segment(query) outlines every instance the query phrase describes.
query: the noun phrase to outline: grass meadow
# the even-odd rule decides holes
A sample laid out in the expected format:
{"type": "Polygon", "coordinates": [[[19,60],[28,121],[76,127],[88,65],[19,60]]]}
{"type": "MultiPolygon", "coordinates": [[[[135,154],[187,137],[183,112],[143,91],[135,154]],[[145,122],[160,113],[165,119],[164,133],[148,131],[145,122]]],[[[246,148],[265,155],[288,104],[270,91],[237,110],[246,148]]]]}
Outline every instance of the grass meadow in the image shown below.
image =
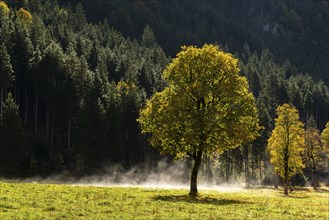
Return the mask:
{"type": "Polygon", "coordinates": [[[231,191],[199,190],[200,196],[194,199],[187,196],[188,189],[166,189],[150,188],[77,186],[73,185],[55,184],[23,183],[0,181],[0,219],[269,219],[329,219],[329,193],[327,189],[316,191],[307,188],[299,189],[291,193],[289,197],[283,195],[282,190],[268,189],[254,189],[231,191]]]}

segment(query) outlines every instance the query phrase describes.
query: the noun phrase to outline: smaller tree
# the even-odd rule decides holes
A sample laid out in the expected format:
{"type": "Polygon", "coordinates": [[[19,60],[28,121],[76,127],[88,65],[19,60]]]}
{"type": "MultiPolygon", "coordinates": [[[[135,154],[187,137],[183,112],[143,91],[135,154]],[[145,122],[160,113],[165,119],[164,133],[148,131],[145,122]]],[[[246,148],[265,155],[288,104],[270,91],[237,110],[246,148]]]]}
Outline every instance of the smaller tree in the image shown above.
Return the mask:
{"type": "Polygon", "coordinates": [[[13,80],[14,80],[13,69],[13,67],[11,63],[11,59],[6,47],[4,43],[3,42],[0,46],[0,116],[2,115],[3,111],[3,105],[5,94],[8,88],[10,88],[13,80]]]}
{"type": "Polygon", "coordinates": [[[10,10],[6,3],[2,1],[0,3],[0,13],[2,13],[8,15],[10,11],[10,10]]]}
{"type": "Polygon", "coordinates": [[[329,157],[329,121],[328,121],[325,128],[322,132],[321,134],[321,138],[323,145],[324,148],[327,153],[327,157],[329,157]]]}
{"type": "Polygon", "coordinates": [[[148,47],[149,47],[153,46],[156,42],[156,40],[153,30],[151,29],[149,25],[146,25],[144,29],[143,35],[142,36],[141,45],[148,47]]]}
{"type": "Polygon", "coordinates": [[[27,23],[31,23],[32,21],[32,16],[30,12],[23,8],[20,8],[17,12],[17,17],[22,21],[27,23]]]}
{"type": "Polygon", "coordinates": [[[311,171],[312,175],[312,185],[315,190],[317,186],[318,185],[316,173],[323,164],[323,161],[325,152],[323,147],[321,143],[320,133],[316,126],[316,124],[313,117],[312,116],[308,122],[308,128],[305,132],[305,150],[303,154],[304,159],[306,167],[311,171]]]}
{"type": "Polygon", "coordinates": [[[275,127],[268,141],[268,149],[270,156],[270,160],[279,176],[283,178],[284,182],[284,194],[288,196],[288,185],[290,181],[291,177],[301,170],[304,166],[302,162],[301,154],[304,149],[305,144],[304,139],[304,134],[303,123],[299,121],[299,117],[298,110],[290,104],[283,104],[277,108],[277,114],[278,116],[275,120],[275,127]]]}

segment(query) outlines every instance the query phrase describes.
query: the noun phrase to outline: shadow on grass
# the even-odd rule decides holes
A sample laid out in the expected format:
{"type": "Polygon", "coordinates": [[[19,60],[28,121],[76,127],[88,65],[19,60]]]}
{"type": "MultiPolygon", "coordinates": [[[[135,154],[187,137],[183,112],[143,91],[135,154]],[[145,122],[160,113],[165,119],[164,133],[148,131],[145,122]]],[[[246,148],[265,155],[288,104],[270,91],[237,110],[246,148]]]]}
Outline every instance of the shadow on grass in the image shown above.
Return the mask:
{"type": "MultiPolygon", "coordinates": [[[[296,199],[307,199],[311,198],[310,193],[315,193],[313,192],[322,193],[329,193],[329,189],[324,188],[320,188],[314,189],[311,187],[295,187],[291,192],[290,190],[288,197],[290,197],[296,199]],[[300,192],[304,193],[304,192],[308,194],[302,194],[301,196],[300,192]]],[[[283,193],[283,190],[282,191],[283,193]]]]}
{"type": "Polygon", "coordinates": [[[181,202],[192,203],[199,204],[203,204],[222,205],[241,204],[250,204],[250,202],[240,201],[241,200],[222,199],[210,197],[205,196],[191,197],[187,195],[173,195],[171,196],[157,196],[153,197],[154,200],[159,201],[174,202],[172,203],[181,202]]]}
{"type": "Polygon", "coordinates": [[[317,188],[316,191],[322,193],[329,193],[329,189],[321,188],[317,188]]]}
{"type": "Polygon", "coordinates": [[[311,196],[300,195],[296,195],[292,193],[289,193],[289,195],[281,195],[282,198],[286,198],[299,199],[309,199],[310,197],[311,196]]]}
{"type": "Polygon", "coordinates": [[[308,192],[312,192],[313,190],[313,188],[309,187],[295,187],[294,186],[293,191],[299,191],[308,192]]]}

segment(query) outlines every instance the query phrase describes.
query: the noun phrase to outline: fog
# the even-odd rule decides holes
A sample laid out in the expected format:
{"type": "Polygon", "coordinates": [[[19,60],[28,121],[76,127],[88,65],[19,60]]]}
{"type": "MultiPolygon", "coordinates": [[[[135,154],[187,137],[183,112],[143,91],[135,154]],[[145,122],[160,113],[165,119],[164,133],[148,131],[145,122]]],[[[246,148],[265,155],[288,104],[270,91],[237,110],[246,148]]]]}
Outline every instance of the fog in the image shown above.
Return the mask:
{"type": "MultiPolygon", "coordinates": [[[[122,166],[116,165],[107,165],[100,173],[83,177],[78,179],[75,179],[66,175],[55,175],[45,178],[38,177],[34,178],[26,179],[23,181],[32,182],[47,183],[64,184],[68,184],[84,186],[113,187],[141,187],[148,188],[171,189],[189,189],[190,183],[190,171],[184,162],[173,162],[168,164],[163,160],[153,167],[138,166],[128,170],[124,169],[122,166]]],[[[234,191],[244,190],[242,189],[244,188],[235,184],[219,184],[219,180],[214,180],[210,181],[205,179],[199,171],[198,182],[198,189],[203,190],[234,191]]]]}
{"type": "Polygon", "coordinates": [[[123,169],[121,166],[116,165],[112,165],[105,168],[106,172],[101,175],[96,175],[88,176],[84,177],[79,180],[78,184],[82,185],[103,186],[133,187],[145,187],[172,188],[185,188],[188,180],[187,176],[188,172],[187,168],[184,164],[179,162],[168,165],[165,161],[161,161],[154,167],[141,167],[137,166],[128,170],[123,169]]]}

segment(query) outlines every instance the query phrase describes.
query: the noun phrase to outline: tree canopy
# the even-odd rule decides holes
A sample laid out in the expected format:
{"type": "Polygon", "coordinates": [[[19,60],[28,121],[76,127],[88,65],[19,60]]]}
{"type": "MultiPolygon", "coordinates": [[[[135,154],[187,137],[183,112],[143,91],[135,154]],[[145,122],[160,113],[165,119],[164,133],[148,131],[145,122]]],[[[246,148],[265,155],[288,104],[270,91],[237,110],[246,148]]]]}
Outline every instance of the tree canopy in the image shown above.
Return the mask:
{"type": "Polygon", "coordinates": [[[143,133],[151,133],[151,144],[162,152],[173,154],[177,157],[189,156],[195,160],[194,169],[196,174],[192,172],[190,193],[196,195],[197,191],[196,185],[193,185],[193,178],[196,178],[198,167],[201,161],[201,156],[204,154],[208,155],[221,154],[224,150],[231,149],[254,140],[257,136],[259,128],[257,111],[254,98],[248,87],[247,79],[239,75],[239,69],[237,65],[238,60],[234,58],[231,54],[223,52],[217,46],[205,44],[202,48],[197,48],[192,46],[186,47],[182,47],[182,49],[167,67],[164,72],[164,77],[169,84],[162,92],[158,92],[147,102],[146,107],[141,111],[139,120],[143,133]]]}
{"type": "Polygon", "coordinates": [[[275,126],[270,137],[268,141],[268,148],[270,155],[270,160],[279,176],[283,178],[285,183],[285,189],[284,194],[288,195],[288,185],[291,177],[301,170],[304,166],[302,159],[301,154],[304,150],[305,145],[304,138],[304,134],[303,123],[299,121],[299,117],[298,110],[290,104],[283,104],[277,108],[277,112],[276,112],[278,116],[275,120],[275,126]]]}
{"type": "Polygon", "coordinates": [[[327,157],[329,157],[329,121],[328,121],[325,128],[322,132],[321,134],[321,138],[323,143],[323,145],[327,153],[327,157]]]}
{"type": "Polygon", "coordinates": [[[308,124],[309,124],[307,129],[305,132],[305,149],[303,153],[303,158],[305,166],[311,171],[312,175],[312,183],[314,190],[318,186],[318,182],[317,180],[316,173],[319,169],[320,167],[324,165],[325,153],[325,149],[322,145],[321,143],[320,132],[317,128],[313,117],[311,117],[308,124]]]}
{"type": "Polygon", "coordinates": [[[6,3],[2,1],[0,3],[0,12],[5,14],[8,15],[10,11],[10,10],[6,3]]]}

